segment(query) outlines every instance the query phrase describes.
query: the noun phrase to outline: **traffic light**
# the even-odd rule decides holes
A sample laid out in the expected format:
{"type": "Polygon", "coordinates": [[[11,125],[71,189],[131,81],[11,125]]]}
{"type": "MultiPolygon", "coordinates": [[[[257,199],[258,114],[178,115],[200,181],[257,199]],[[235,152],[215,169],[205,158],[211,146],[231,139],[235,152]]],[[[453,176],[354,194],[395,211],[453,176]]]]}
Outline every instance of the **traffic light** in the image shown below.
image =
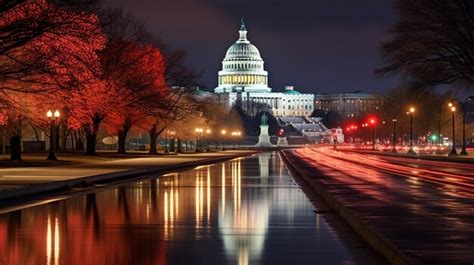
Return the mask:
{"type": "Polygon", "coordinates": [[[279,132],[277,133],[279,137],[283,137],[284,135],[284,130],[285,129],[281,128],[277,131],[279,132]]]}

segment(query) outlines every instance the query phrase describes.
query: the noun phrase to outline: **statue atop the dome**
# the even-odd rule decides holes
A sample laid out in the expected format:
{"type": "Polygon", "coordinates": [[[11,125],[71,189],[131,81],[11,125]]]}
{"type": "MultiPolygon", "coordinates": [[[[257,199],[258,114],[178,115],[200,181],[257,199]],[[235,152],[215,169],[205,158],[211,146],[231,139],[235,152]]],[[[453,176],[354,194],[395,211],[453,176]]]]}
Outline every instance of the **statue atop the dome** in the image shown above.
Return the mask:
{"type": "Polygon", "coordinates": [[[240,30],[246,30],[244,19],[244,17],[242,17],[241,20],[241,25],[240,30]]]}
{"type": "Polygon", "coordinates": [[[268,118],[265,112],[264,112],[261,117],[261,125],[268,125],[268,118]]]}

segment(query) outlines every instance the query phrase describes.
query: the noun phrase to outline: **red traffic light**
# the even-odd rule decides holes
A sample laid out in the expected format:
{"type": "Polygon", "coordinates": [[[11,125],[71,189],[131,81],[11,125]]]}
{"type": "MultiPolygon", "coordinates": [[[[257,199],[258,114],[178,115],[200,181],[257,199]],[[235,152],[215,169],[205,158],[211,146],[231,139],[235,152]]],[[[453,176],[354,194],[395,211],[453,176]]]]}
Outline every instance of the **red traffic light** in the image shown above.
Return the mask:
{"type": "Polygon", "coordinates": [[[353,123],[349,124],[348,124],[346,128],[346,131],[353,131],[358,129],[357,125],[353,123]]]}
{"type": "Polygon", "coordinates": [[[374,126],[378,124],[378,118],[375,116],[369,116],[367,122],[369,125],[374,126]]]}
{"type": "Polygon", "coordinates": [[[284,129],[282,128],[281,127],[278,131],[278,136],[283,136],[284,134],[284,129]]]}

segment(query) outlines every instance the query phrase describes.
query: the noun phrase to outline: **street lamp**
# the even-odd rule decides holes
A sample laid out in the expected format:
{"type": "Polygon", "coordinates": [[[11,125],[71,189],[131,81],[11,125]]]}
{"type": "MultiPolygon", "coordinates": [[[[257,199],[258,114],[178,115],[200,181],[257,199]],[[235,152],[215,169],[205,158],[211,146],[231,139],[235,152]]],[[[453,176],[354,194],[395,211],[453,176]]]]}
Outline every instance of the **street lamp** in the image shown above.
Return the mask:
{"type": "Polygon", "coordinates": [[[372,127],[373,125],[373,148],[372,148],[374,151],[377,150],[376,145],[376,133],[377,121],[375,117],[371,117],[370,119],[369,117],[369,122],[372,127]]]}
{"type": "Polygon", "coordinates": [[[209,138],[211,131],[212,130],[208,129],[206,130],[207,142],[207,152],[210,152],[209,138]]]}
{"type": "MultiPolygon", "coordinates": [[[[365,140],[365,130],[363,134],[361,137],[363,138],[362,141],[364,144],[365,140]]],[[[367,126],[367,125],[368,124],[364,123],[360,125],[362,126],[361,127],[365,129],[367,126]]]]}
{"type": "Polygon", "coordinates": [[[233,150],[237,149],[236,148],[236,140],[235,140],[238,134],[238,132],[235,132],[235,131],[231,133],[232,138],[233,142],[233,150]]]}
{"type": "Polygon", "coordinates": [[[225,142],[225,136],[227,132],[225,129],[223,129],[221,130],[222,142],[222,151],[225,151],[225,145],[224,140],[225,142]]]}
{"type": "MultiPolygon", "coordinates": [[[[351,131],[351,127],[350,126],[346,128],[346,131],[348,135],[351,131]]],[[[349,143],[351,143],[351,141],[349,138],[349,143]]]]}
{"type": "Polygon", "coordinates": [[[463,103],[463,126],[462,137],[463,135],[462,141],[462,150],[459,154],[464,156],[469,154],[468,153],[466,147],[465,130],[465,126],[466,120],[465,122],[466,110],[466,105],[468,101],[470,101],[474,100],[474,96],[470,96],[465,99],[463,103]]]}
{"type": "Polygon", "coordinates": [[[241,143],[241,133],[239,130],[236,135],[238,138],[238,146],[240,150],[241,145],[240,141],[241,143]]]}
{"type": "Polygon", "coordinates": [[[452,114],[452,148],[449,154],[449,156],[458,156],[458,154],[456,150],[455,141],[455,117],[456,107],[451,103],[449,103],[448,106],[450,107],[452,114]]]}
{"type": "Polygon", "coordinates": [[[170,133],[167,129],[165,132],[165,149],[164,151],[167,155],[170,151],[169,144],[169,133],[170,133]]]}
{"type": "Polygon", "coordinates": [[[169,140],[169,146],[170,146],[169,148],[170,152],[175,152],[175,145],[176,137],[175,139],[176,132],[174,131],[170,131],[170,133],[169,133],[171,136],[169,140]]]}
{"type": "Polygon", "coordinates": [[[55,153],[55,146],[54,129],[55,122],[59,119],[60,115],[60,112],[57,110],[54,111],[54,113],[50,110],[48,110],[48,111],[46,114],[50,123],[50,147],[49,154],[47,158],[47,160],[52,160],[56,161],[57,159],[55,153]]]}
{"type": "Polygon", "coordinates": [[[350,135],[349,139],[349,143],[353,144],[353,139],[355,132],[356,131],[358,127],[357,126],[352,124],[353,125],[349,125],[346,129],[348,135],[350,135]]]}
{"type": "Polygon", "coordinates": [[[203,129],[201,128],[197,128],[195,129],[196,135],[196,147],[195,152],[200,152],[200,143],[201,145],[200,140],[201,134],[203,131],[203,129]]]}
{"type": "Polygon", "coordinates": [[[410,147],[408,153],[408,154],[415,155],[416,155],[416,153],[413,148],[413,113],[415,112],[415,108],[414,107],[410,107],[408,112],[406,113],[410,115],[410,147]]]}
{"type": "Polygon", "coordinates": [[[397,153],[396,146],[396,127],[397,119],[395,117],[392,119],[393,125],[393,135],[392,140],[393,144],[392,144],[393,146],[391,152],[393,153],[397,153]]]}

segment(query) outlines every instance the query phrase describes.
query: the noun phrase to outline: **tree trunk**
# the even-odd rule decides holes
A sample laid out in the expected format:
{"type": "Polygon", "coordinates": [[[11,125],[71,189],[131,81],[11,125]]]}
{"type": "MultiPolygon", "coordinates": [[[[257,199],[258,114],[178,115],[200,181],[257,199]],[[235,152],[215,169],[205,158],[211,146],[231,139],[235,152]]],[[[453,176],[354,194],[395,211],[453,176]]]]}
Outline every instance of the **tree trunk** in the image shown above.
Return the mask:
{"type": "Polygon", "coordinates": [[[96,155],[96,146],[97,134],[93,133],[95,134],[87,134],[86,138],[87,144],[87,149],[85,154],[88,155],[96,155]]]}
{"type": "Polygon", "coordinates": [[[67,126],[62,126],[61,129],[61,134],[60,138],[61,140],[60,145],[64,153],[65,152],[67,151],[67,143],[68,135],[67,126]]]}
{"type": "Polygon", "coordinates": [[[38,131],[35,127],[31,126],[32,129],[35,135],[36,141],[39,142],[40,142],[40,137],[38,131]]]}
{"type": "Polygon", "coordinates": [[[21,152],[21,136],[19,135],[15,135],[11,137],[10,141],[11,153],[10,160],[15,161],[22,161],[21,152]]]}
{"type": "Polygon", "coordinates": [[[100,124],[105,117],[105,115],[97,113],[95,113],[92,117],[92,121],[91,127],[86,126],[84,127],[84,131],[86,135],[86,155],[96,155],[97,134],[99,130],[100,124]]]}
{"type": "Polygon", "coordinates": [[[75,150],[78,151],[83,151],[84,149],[84,143],[82,137],[78,136],[76,136],[75,146],[75,150]]]}
{"type": "Polygon", "coordinates": [[[124,130],[119,130],[118,133],[118,146],[117,153],[121,154],[125,154],[126,152],[126,148],[125,148],[128,131],[124,130]]]}
{"type": "Polygon", "coordinates": [[[156,130],[156,126],[154,126],[149,130],[150,142],[150,147],[149,154],[157,154],[157,137],[158,135],[156,130]]]}
{"type": "Polygon", "coordinates": [[[182,147],[182,141],[181,139],[177,139],[177,153],[181,153],[183,152],[182,147]]]}
{"type": "Polygon", "coordinates": [[[175,151],[176,147],[175,149],[176,144],[176,140],[177,139],[173,138],[171,139],[170,140],[170,152],[174,153],[176,150],[175,151]]]}

